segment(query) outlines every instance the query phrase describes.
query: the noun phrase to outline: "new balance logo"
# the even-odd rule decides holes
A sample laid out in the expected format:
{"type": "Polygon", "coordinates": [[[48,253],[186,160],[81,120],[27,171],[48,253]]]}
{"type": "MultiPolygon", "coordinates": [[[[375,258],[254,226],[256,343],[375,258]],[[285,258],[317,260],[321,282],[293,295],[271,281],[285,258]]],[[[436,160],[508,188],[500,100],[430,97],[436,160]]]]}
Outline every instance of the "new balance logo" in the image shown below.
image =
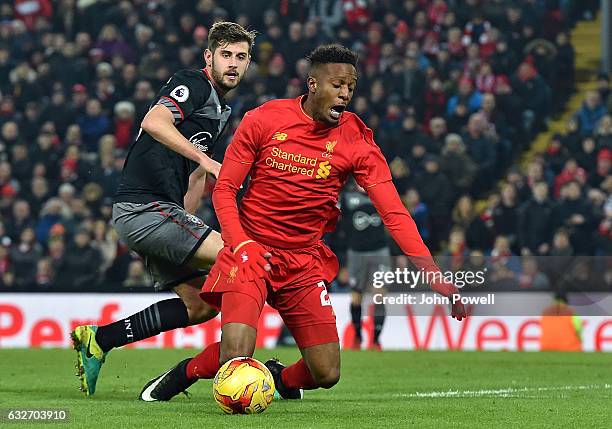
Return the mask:
{"type": "Polygon", "coordinates": [[[272,140],[283,141],[285,141],[286,140],[288,136],[286,133],[280,132],[275,132],[275,133],[272,138],[272,140]]]}

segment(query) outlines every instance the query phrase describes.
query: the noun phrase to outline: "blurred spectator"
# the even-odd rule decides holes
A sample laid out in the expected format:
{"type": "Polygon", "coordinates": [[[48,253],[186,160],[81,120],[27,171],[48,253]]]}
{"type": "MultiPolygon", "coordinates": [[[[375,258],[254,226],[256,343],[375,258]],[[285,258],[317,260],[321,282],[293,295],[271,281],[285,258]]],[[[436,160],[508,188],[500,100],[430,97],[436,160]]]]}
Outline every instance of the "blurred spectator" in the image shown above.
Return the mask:
{"type": "Polygon", "coordinates": [[[544,255],[548,253],[552,230],[553,205],[548,198],[548,185],[544,182],[538,182],[532,186],[533,193],[532,198],[520,207],[518,213],[518,244],[521,249],[521,254],[525,254],[544,255]]]}
{"type": "Polygon", "coordinates": [[[603,104],[602,106],[600,93],[596,91],[589,91],[586,96],[581,108],[576,113],[576,118],[577,118],[582,136],[589,136],[594,132],[597,124],[600,119],[606,115],[606,108],[603,104]]]}
{"type": "Polygon", "coordinates": [[[15,240],[15,245],[11,247],[9,255],[12,271],[15,277],[15,286],[24,289],[34,286],[36,279],[36,269],[38,261],[43,256],[43,250],[39,243],[36,242],[34,231],[32,228],[28,227],[22,230],[17,240],[15,240]]]}
{"type": "Polygon", "coordinates": [[[402,199],[405,205],[413,219],[421,236],[426,243],[429,242],[430,236],[430,230],[428,210],[427,205],[420,201],[420,196],[417,190],[413,188],[409,188],[403,196],[402,199]]]}
{"type": "Polygon", "coordinates": [[[12,240],[16,240],[20,237],[23,230],[27,228],[34,228],[34,222],[31,215],[30,204],[24,200],[16,200],[12,207],[12,216],[5,225],[6,233],[12,240]]]}
{"type": "Polygon", "coordinates": [[[418,189],[420,189],[423,201],[428,207],[431,224],[431,241],[434,248],[437,247],[438,243],[445,238],[449,227],[447,220],[452,201],[451,185],[447,177],[440,169],[440,163],[439,158],[433,155],[426,156],[424,167],[424,171],[417,179],[418,189]]]}
{"type": "Polygon", "coordinates": [[[465,260],[469,253],[469,250],[467,246],[464,229],[455,225],[451,230],[449,235],[447,249],[442,256],[444,257],[441,269],[453,271],[461,270],[464,264],[465,260]]]}
{"type": "Polygon", "coordinates": [[[455,189],[455,194],[462,194],[468,192],[470,189],[478,168],[466,152],[466,148],[460,135],[456,134],[449,134],[446,138],[444,147],[442,151],[442,157],[441,162],[442,166],[442,170],[446,175],[455,189]]]}
{"type": "Polygon", "coordinates": [[[73,290],[93,290],[100,282],[100,268],[102,260],[101,256],[98,250],[91,245],[91,236],[88,230],[81,227],[75,232],[73,240],[59,262],[59,267],[57,273],[57,282],[64,287],[73,290]]]}
{"type": "Polygon", "coordinates": [[[516,240],[516,234],[518,230],[518,200],[516,188],[511,184],[507,183],[502,186],[501,193],[501,201],[495,208],[492,213],[493,219],[494,229],[497,235],[503,235],[512,247],[514,247],[516,240]]]}
{"type": "Polygon", "coordinates": [[[52,270],[52,266],[51,262],[49,258],[43,258],[38,260],[36,267],[36,274],[35,281],[37,289],[42,289],[49,290],[53,283],[54,275],[52,270]]]}
{"type": "Polygon", "coordinates": [[[78,116],[76,120],[81,130],[85,146],[88,152],[95,151],[100,137],[108,132],[110,128],[110,122],[107,116],[103,114],[103,113],[100,101],[96,99],[90,99],[86,105],[85,114],[78,116]]]}
{"type": "Polygon", "coordinates": [[[476,179],[474,192],[478,194],[479,192],[488,187],[494,175],[494,169],[496,161],[496,156],[494,143],[485,133],[486,122],[483,116],[479,114],[473,114],[469,117],[469,121],[466,132],[463,137],[463,140],[467,146],[469,155],[478,167],[478,173],[476,179]]]}
{"type": "Polygon", "coordinates": [[[129,265],[127,277],[123,283],[123,287],[142,287],[151,286],[152,282],[146,270],[144,265],[141,260],[133,260],[129,265]]]}
{"type": "Polygon", "coordinates": [[[550,113],[551,89],[533,66],[527,62],[523,62],[519,66],[512,80],[512,87],[520,99],[525,109],[523,113],[522,122],[522,126],[524,131],[531,135],[540,130],[543,126],[545,120],[550,113]]]}
{"type": "Polygon", "coordinates": [[[447,107],[447,114],[450,115],[456,110],[458,105],[465,105],[471,113],[478,111],[482,104],[482,95],[480,91],[474,90],[472,82],[469,77],[462,77],[459,82],[458,90],[458,94],[450,98],[447,107]]]}
{"type": "Polygon", "coordinates": [[[583,168],[579,167],[575,159],[568,159],[565,164],[561,172],[555,177],[555,181],[554,196],[558,198],[561,194],[561,190],[564,185],[572,181],[575,181],[580,184],[585,184],[587,177],[585,170],[583,168]]]}
{"type": "Polygon", "coordinates": [[[563,187],[561,193],[561,200],[555,208],[553,215],[553,224],[554,228],[559,228],[564,227],[570,234],[572,246],[576,254],[585,255],[593,254],[594,251],[592,238],[593,232],[593,211],[588,201],[583,198],[581,185],[578,181],[573,180],[566,183],[563,187]]]}
{"type": "Polygon", "coordinates": [[[537,258],[532,257],[522,258],[522,271],[519,276],[518,285],[520,289],[548,290],[550,286],[550,283],[547,277],[543,272],[539,270],[537,258]]]}
{"type": "Polygon", "coordinates": [[[114,105],[114,112],[115,117],[114,124],[114,135],[116,139],[118,148],[122,149],[126,149],[133,140],[136,127],[135,118],[135,108],[134,104],[128,101],[122,101],[114,105]]]}

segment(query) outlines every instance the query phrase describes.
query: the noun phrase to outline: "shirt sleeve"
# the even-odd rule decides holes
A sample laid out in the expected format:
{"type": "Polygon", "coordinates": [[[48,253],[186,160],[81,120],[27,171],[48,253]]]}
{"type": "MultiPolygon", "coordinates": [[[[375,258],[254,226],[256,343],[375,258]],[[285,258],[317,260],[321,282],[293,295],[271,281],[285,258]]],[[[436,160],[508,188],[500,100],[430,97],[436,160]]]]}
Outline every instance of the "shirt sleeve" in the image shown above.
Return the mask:
{"type": "Polygon", "coordinates": [[[223,241],[233,249],[240,243],[249,239],[241,225],[236,198],[239,189],[248,174],[250,170],[250,165],[238,162],[232,159],[228,159],[223,162],[219,176],[215,186],[212,198],[215,211],[221,227],[221,233],[223,241]]]}
{"type": "Polygon", "coordinates": [[[209,99],[212,89],[210,83],[204,78],[198,75],[200,72],[193,70],[181,70],[173,75],[167,83],[163,86],[158,94],[158,100],[156,104],[161,104],[167,107],[173,114],[175,124],[181,123],[209,99]]]}
{"type": "MultiPolygon", "coordinates": [[[[439,269],[419,233],[415,223],[408,211],[402,203],[394,186],[390,181],[370,187],[367,192],[392,237],[417,268],[429,273],[439,273],[439,269]]],[[[447,297],[459,291],[452,283],[446,281],[443,275],[433,276],[434,280],[430,285],[433,290],[447,297]]]]}
{"type": "Polygon", "coordinates": [[[240,243],[249,239],[241,225],[236,200],[236,196],[240,187],[244,181],[256,159],[259,147],[261,143],[262,128],[258,119],[260,109],[255,109],[246,113],[236,131],[225,153],[224,159],[218,180],[217,180],[213,194],[213,202],[221,227],[222,240],[233,248],[240,243]]]}
{"type": "Polygon", "coordinates": [[[379,147],[374,143],[372,131],[368,128],[364,128],[361,132],[363,141],[357,142],[357,146],[353,162],[353,174],[358,184],[366,190],[378,184],[393,180],[387,163],[379,147]]]}
{"type": "Polygon", "coordinates": [[[258,119],[259,113],[259,109],[255,109],[246,113],[240,123],[225,153],[225,158],[238,162],[246,164],[251,164],[255,161],[261,141],[262,135],[262,127],[258,119]]]}

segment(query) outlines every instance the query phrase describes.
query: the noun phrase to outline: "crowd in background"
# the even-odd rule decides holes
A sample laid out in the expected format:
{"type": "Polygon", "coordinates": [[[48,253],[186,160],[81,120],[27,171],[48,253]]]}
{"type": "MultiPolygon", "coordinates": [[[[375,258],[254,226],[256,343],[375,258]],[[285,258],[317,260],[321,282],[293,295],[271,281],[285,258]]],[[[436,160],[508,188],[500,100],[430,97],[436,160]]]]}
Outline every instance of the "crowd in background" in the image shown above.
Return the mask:
{"type": "MultiPolygon", "coordinates": [[[[208,30],[215,21],[232,20],[258,32],[249,71],[240,87],[229,93],[226,100],[233,110],[232,126],[225,136],[226,145],[244,112],[274,98],[296,97],[303,93],[309,65],[305,57],[318,43],[339,42],[359,53],[359,83],[350,108],[370,126],[389,163],[396,186],[431,250],[447,256],[453,269],[473,265],[486,255],[499,262],[512,255],[609,255],[612,232],[611,166],[612,100],[609,76],[601,74],[597,91],[590,92],[562,135],[554,136],[546,152],[533,159],[523,173],[515,163],[554,114],[562,110],[574,87],[574,51],[567,33],[576,20],[593,16],[598,6],[594,1],[507,0],[349,0],[171,1],[0,1],[0,287],[5,290],[106,290],[150,284],[142,261],[118,240],[110,222],[113,197],[127,150],[156,91],[177,69],[202,68],[208,30]],[[483,213],[475,209],[476,199],[488,199],[483,213]]],[[[199,214],[208,223],[217,226],[208,197],[199,214]]],[[[342,241],[330,236],[330,243],[343,259],[342,241]]]]}

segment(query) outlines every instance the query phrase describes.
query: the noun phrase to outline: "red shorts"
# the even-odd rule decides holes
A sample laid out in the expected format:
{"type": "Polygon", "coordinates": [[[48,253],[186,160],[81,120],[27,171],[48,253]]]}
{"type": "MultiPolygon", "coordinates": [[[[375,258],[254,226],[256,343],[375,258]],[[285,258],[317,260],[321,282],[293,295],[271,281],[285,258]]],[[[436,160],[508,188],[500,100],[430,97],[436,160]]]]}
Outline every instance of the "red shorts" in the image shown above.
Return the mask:
{"type": "Polygon", "coordinates": [[[322,241],[306,249],[286,250],[264,246],[272,255],[270,262],[273,270],[263,279],[252,282],[242,282],[229,274],[234,266],[234,256],[227,245],[220,251],[201,292],[202,299],[222,312],[222,325],[228,323],[245,323],[257,329],[259,316],[266,301],[278,311],[288,329],[290,330],[300,348],[338,341],[336,319],[326,287],[336,275],[338,270],[338,262],[336,256],[322,241]],[[229,292],[227,299],[223,299],[223,295],[229,292]]]}

